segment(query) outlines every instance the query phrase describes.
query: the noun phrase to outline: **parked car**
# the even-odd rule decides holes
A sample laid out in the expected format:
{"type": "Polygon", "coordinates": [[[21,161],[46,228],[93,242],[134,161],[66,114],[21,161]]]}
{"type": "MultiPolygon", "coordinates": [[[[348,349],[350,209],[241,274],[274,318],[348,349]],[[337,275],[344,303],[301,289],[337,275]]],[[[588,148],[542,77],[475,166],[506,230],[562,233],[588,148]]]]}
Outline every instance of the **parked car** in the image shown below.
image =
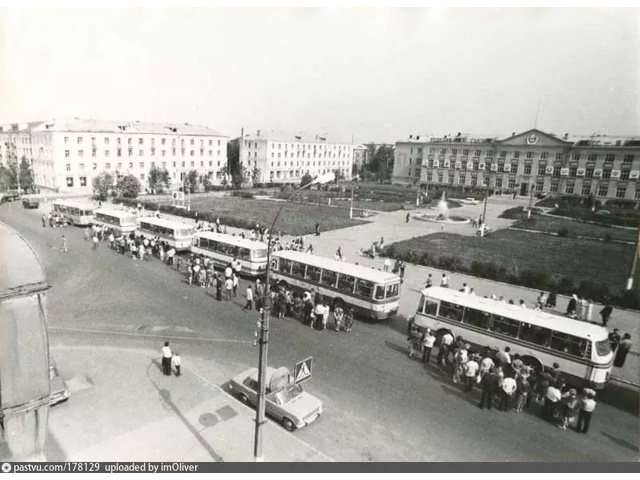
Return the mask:
{"type": "MultiPolygon", "coordinates": [[[[291,431],[309,424],[316,420],[321,414],[323,410],[323,404],[319,399],[304,390],[301,384],[293,384],[286,368],[276,369],[268,366],[265,382],[266,390],[265,413],[283,425],[285,429],[291,431]],[[282,376],[283,370],[287,374],[282,376]]],[[[245,403],[253,407],[257,406],[258,376],[258,368],[251,368],[234,377],[231,381],[229,387],[235,396],[245,403]]]]}
{"type": "Polygon", "coordinates": [[[35,198],[23,197],[22,202],[23,207],[28,209],[39,208],[39,199],[35,198]]]}
{"type": "Polygon", "coordinates": [[[49,367],[50,387],[50,406],[54,405],[67,400],[71,396],[67,389],[64,381],[60,375],[55,362],[50,355],[49,367]]]}
{"type": "Polygon", "coordinates": [[[1,193],[0,194],[0,204],[6,202],[14,201],[18,199],[19,197],[19,193],[15,190],[8,190],[8,191],[1,193]]]}
{"type": "Polygon", "coordinates": [[[468,198],[467,198],[459,200],[460,203],[468,205],[475,205],[480,203],[479,201],[474,198],[470,197],[468,198]]]}

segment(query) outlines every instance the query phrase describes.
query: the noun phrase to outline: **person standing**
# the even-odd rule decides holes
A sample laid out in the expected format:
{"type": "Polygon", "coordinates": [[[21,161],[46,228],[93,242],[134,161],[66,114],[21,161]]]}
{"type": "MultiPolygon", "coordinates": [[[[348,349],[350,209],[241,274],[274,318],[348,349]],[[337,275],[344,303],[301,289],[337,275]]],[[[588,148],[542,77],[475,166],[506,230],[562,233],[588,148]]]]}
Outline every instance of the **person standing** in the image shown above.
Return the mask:
{"type": "Polygon", "coordinates": [[[68,250],[67,245],[67,240],[65,235],[62,235],[62,249],[65,254],[68,250]]]}
{"type": "Polygon", "coordinates": [[[531,390],[531,385],[529,381],[530,371],[529,373],[529,369],[526,365],[523,369],[521,374],[517,376],[516,385],[516,412],[521,413],[528,402],[528,397],[531,390]]]}
{"type": "Polygon", "coordinates": [[[540,294],[537,298],[537,309],[539,310],[543,310],[545,306],[546,300],[545,294],[544,292],[540,292],[540,294]]]}
{"type": "Polygon", "coordinates": [[[225,279],[231,279],[233,271],[232,267],[231,269],[231,264],[230,264],[226,266],[224,271],[225,277],[225,279]]]}
{"type": "Polygon", "coordinates": [[[165,341],[162,350],[162,360],[163,374],[168,376],[171,375],[171,362],[173,355],[170,347],[169,346],[169,341],[165,341]]]}
{"type": "Polygon", "coordinates": [[[351,332],[354,322],[354,310],[353,308],[349,308],[346,312],[345,317],[345,331],[347,332],[351,332]]]}
{"type": "Polygon", "coordinates": [[[180,352],[176,352],[173,357],[173,365],[175,366],[176,372],[176,376],[180,376],[181,374],[181,359],[179,353],[180,352]]]}
{"type": "Polygon", "coordinates": [[[489,410],[491,410],[493,405],[493,400],[494,396],[498,389],[498,378],[493,370],[483,376],[481,382],[482,393],[479,408],[483,409],[486,405],[489,410]]]}
{"type": "Polygon", "coordinates": [[[218,274],[216,284],[216,297],[217,301],[222,301],[222,297],[223,281],[221,275],[218,274]]]}
{"type": "Polygon", "coordinates": [[[248,285],[246,292],[247,303],[245,305],[243,309],[244,310],[253,310],[253,291],[251,285],[248,285]]]}
{"type": "Polygon", "coordinates": [[[46,214],[43,214],[42,217],[42,224],[43,228],[46,228],[46,214]]]}
{"type": "Polygon", "coordinates": [[[337,307],[334,310],[334,325],[335,331],[340,331],[343,327],[344,318],[345,314],[343,308],[339,306],[335,306],[337,307]]]}
{"type": "Polygon", "coordinates": [[[390,267],[391,263],[389,258],[385,258],[383,266],[383,270],[384,272],[388,272],[390,267]]]}
{"type": "Polygon", "coordinates": [[[408,212],[406,215],[406,223],[410,222],[409,221],[410,215],[408,212]]]}
{"type": "Polygon", "coordinates": [[[225,300],[227,301],[231,300],[232,293],[233,287],[233,281],[230,277],[226,277],[224,285],[225,285],[225,300]]]}
{"type": "Polygon", "coordinates": [[[479,370],[478,358],[478,354],[472,354],[470,358],[464,366],[465,391],[470,393],[473,389],[473,386],[476,380],[477,375],[479,370]]]}
{"type": "Polygon", "coordinates": [[[233,297],[237,297],[237,291],[239,284],[238,276],[234,273],[232,276],[232,281],[233,297]]]}
{"type": "Polygon", "coordinates": [[[621,340],[621,337],[619,333],[619,329],[618,328],[614,328],[612,332],[608,334],[608,339],[610,343],[611,347],[611,350],[615,353],[621,340]]]}
{"type": "Polygon", "coordinates": [[[511,364],[510,349],[511,351],[510,347],[506,346],[503,351],[499,351],[496,356],[496,358],[498,361],[500,366],[504,369],[511,364]]]}
{"type": "Polygon", "coordinates": [[[606,327],[608,322],[609,322],[612,312],[612,306],[607,302],[604,307],[600,312],[600,313],[602,320],[602,324],[605,328],[606,327]]]}
{"type": "Polygon", "coordinates": [[[403,283],[403,280],[405,272],[406,265],[404,261],[401,261],[399,265],[399,275],[401,279],[401,283],[403,283]]]}
{"type": "Polygon", "coordinates": [[[627,356],[632,346],[631,336],[629,333],[625,333],[622,338],[618,346],[615,357],[613,363],[613,367],[623,368],[627,356]]]}
{"type": "Polygon", "coordinates": [[[422,343],[422,347],[423,353],[422,358],[423,362],[429,364],[430,362],[431,352],[433,347],[435,343],[436,338],[428,328],[423,336],[422,343]]]}
{"type": "Polygon", "coordinates": [[[322,331],[326,330],[329,317],[330,313],[330,308],[326,299],[324,301],[324,311],[322,321],[322,331]]]}
{"type": "Polygon", "coordinates": [[[94,232],[92,240],[93,244],[93,250],[96,250],[98,246],[99,239],[97,234],[98,233],[94,232]]]}
{"type": "Polygon", "coordinates": [[[567,308],[565,312],[565,315],[571,317],[575,319],[577,306],[578,298],[576,294],[575,295],[574,293],[569,301],[567,308]]]}
{"type": "Polygon", "coordinates": [[[437,362],[438,366],[442,366],[443,360],[445,364],[449,364],[448,357],[449,351],[453,345],[454,339],[452,333],[446,332],[442,337],[440,341],[439,349],[437,357],[437,362]]]}
{"type": "Polygon", "coordinates": [[[91,237],[90,232],[90,231],[89,227],[86,227],[84,231],[84,239],[85,241],[89,241],[91,237]]]}
{"type": "Polygon", "coordinates": [[[503,379],[500,391],[500,396],[499,411],[509,411],[511,406],[511,401],[515,393],[517,386],[516,381],[512,376],[508,376],[503,379]]]}
{"type": "Polygon", "coordinates": [[[551,383],[547,389],[545,396],[545,401],[544,406],[542,411],[543,417],[548,420],[552,420],[557,410],[557,404],[562,400],[562,395],[560,390],[555,383],[551,383]]]}
{"type": "Polygon", "coordinates": [[[583,397],[580,403],[580,409],[578,412],[578,416],[577,431],[580,433],[587,434],[589,429],[592,414],[596,406],[596,403],[594,399],[595,396],[592,391],[588,391],[583,397]]]}
{"type": "Polygon", "coordinates": [[[446,274],[446,273],[443,272],[440,286],[446,288],[450,287],[449,286],[449,279],[446,274]]]}
{"type": "Polygon", "coordinates": [[[314,311],[315,319],[314,317],[315,322],[312,320],[311,324],[313,329],[314,328],[320,330],[322,329],[322,325],[323,319],[325,312],[325,308],[322,302],[320,300],[316,305],[314,311]]]}
{"type": "Polygon", "coordinates": [[[433,274],[429,273],[426,281],[425,288],[429,288],[433,286],[433,280],[432,275],[433,274]]]}
{"type": "Polygon", "coordinates": [[[577,411],[580,407],[580,400],[577,395],[577,391],[575,389],[571,388],[567,394],[563,395],[562,402],[562,412],[560,421],[557,427],[565,430],[569,425],[569,424],[576,415],[577,411]]]}
{"type": "Polygon", "coordinates": [[[591,322],[593,314],[594,305],[592,300],[588,298],[588,302],[586,310],[586,315],[585,320],[591,322]]]}

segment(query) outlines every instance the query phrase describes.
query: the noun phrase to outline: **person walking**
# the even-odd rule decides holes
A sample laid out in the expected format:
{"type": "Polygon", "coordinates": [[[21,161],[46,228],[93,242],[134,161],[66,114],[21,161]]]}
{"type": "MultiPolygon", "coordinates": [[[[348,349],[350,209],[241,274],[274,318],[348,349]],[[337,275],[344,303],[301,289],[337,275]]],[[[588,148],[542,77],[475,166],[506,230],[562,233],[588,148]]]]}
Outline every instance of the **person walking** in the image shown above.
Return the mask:
{"type": "Polygon", "coordinates": [[[243,310],[253,310],[253,291],[251,285],[248,285],[246,292],[246,296],[247,302],[244,307],[243,310]]]}
{"type": "Polygon", "coordinates": [[[622,338],[618,346],[615,357],[613,363],[614,367],[622,368],[625,364],[626,358],[632,346],[631,336],[629,333],[625,333],[622,338]]]}
{"type": "Polygon", "coordinates": [[[431,352],[436,340],[436,338],[432,333],[431,329],[427,329],[424,334],[422,340],[422,352],[423,350],[422,359],[423,362],[429,364],[430,362],[431,352]]]}
{"type": "Polygon", "coordinates": [[[86,227],[84,231],[84,239],[85,241],[89,241],[91,237],[90,232],[90,231],[89,227],[86,227]]]}
{"type": "Polygon", "coordinates": [[[531,385],[529,381],[530,374],[528,366],[524,366],[521,373],[516,380],[516,394],[515,398],[516,404],[515,408],[516,412],[521,413],[527,403],[528,397],[531,390],[531,385]]]}
{"type": "Polygon", "coordinates": [[[608,322],[609,322],[612,312],[612,306],[607,302],[604,307],[600,312],[600,313],[602,320],[602,324],[605,328],[606,327],[608,322]]]}
{"type": "Polygon", "coordinates": [[[46,214],[43,214],[42,217],[42,224],[43,228],[46,228],[46,214]]]}
{"type": "Polygon", "coordinates": [[[98,244],[99,240],[98,236],[96,232],[94,232],[92,240],[93,245],[92,246],[93,250],[95,250],[98,248],[98,244]]]}
{"type": "Polygon", "coordinates": [[[595,394],[590,390],[586,390],[585,394],[581,400],[578,415],[577,431],[580,433],[587,434],[589,429],[592,414],[596,406],[595,398],[595,394]]]}
{"type": "Polygon", "coordinates": [[[171,375],[171,362],[173,355],[171,349],[169,345],[169,341],[165,341],[162,350],[162,360],[163,374],[168,376],[171,375]]]}
{"type": "Polygon", "coordinates": [[[179,352],[176,352],[173,357],[172,361],[174,366],[176,370],[176,376],[180,377],[181,373],[181,360],[179,352]]]}
{"type": "Polygon", "coordinates": [[[409,221],[410,215],[408,212],[406,215],[406,223],[410,222],[409,221]]]}
{"type": "Polygon", "coordinates": [[[403,280],[405,272],[406,265],[404,261],[401,261],[399,265],[399,275],[401,279],[401,283],[403,283],[403,280]]]}
{"type": "Polygon", "coordinates": [[[67,245],[67,240],[65,235],[62,235],[62,249],[65,254],[68,250],[67,245]]]}
{"type": "Polygon", "coordinates": [[[544,406],[542,412],[544,418],[548,420],[552,420],[557,412],[557,407],[562,398],[561,392],[556,383],[551,383],[547,389],[545,396],[545,401],[544,406]]]}
{"type": "Polygon", "coordinates": [[[550,292],[546,302],[545,307],[550,308],[555,308],[556,306],[557,297],[557,293],[555,292],[550,292]]]}
{"type": "Polygon", "coordinates": [[[232,276],[232,283],[233,297],[237,297],[237,292],[239,284],[238,276],[234,272],[232,276]]]}
{"type": "Polygon", "coordinates": [[[567,316],[574,318],[576,317],[576,312],[578,300],[577,294],[573,294],[570,300],[569,301],[565,314],[567,316]]]}
{"type": "Polygon", "coordinates": [[[113,233],[114,232],[110,232],[108,239],[109,239],[111,248],[114,249],[115,245],[115,237],[113,233]]]}

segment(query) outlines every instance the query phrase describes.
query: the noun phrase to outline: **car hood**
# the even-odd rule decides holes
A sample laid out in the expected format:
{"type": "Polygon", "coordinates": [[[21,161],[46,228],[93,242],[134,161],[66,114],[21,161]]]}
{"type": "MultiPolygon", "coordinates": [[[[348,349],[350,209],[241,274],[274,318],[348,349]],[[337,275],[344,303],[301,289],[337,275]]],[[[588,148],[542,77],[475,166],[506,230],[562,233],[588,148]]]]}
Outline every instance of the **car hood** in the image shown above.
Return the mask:
{"type": "Polygon", "coordinates": [[[317,398],[306,392],[302,392],[301,394],[288,402],[282,405],[285,409],[300,418],[303,418],[317,409],[322,407],[322,402],[317,398]]]}

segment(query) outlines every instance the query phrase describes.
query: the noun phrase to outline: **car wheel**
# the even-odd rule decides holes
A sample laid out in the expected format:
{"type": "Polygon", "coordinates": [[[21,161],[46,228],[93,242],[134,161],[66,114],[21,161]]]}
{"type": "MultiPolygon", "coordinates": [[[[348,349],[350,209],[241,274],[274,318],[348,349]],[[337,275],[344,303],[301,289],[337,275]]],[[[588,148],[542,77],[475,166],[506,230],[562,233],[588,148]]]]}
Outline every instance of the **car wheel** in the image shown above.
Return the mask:
{"type": "Polygon", "coordinates": [[[296,428],[294,423],[289,418],[285,417],[284,417],[282,421],[282,424],[284,428],[288,431],[292,431],[296,428]]]}
{"type": "Polygon", "coordinates": [[[247,396],[244,394],[240,394],[239,398],[241,402],[248,405],[249,404],[249,400],[247,396]]]}

